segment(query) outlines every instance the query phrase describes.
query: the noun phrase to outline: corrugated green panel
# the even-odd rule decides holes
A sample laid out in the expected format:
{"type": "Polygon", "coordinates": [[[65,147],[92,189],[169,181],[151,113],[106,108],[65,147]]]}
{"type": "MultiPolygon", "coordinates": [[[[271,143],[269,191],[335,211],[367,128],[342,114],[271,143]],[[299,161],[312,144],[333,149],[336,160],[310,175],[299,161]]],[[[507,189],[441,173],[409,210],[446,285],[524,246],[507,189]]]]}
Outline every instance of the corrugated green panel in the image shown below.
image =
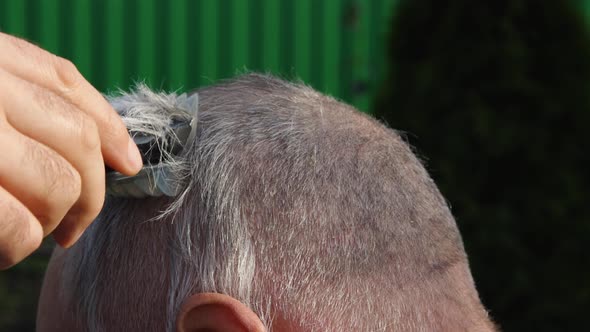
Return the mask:
{"type": "Polygon", "coordinates": [[[231,59],[232,65],[232,74],[242,72],[249,67],[249,52],[248,52],[250,45],[250,24],[249,7],[250,3],[246,0],[241,1],[237,0],[232,7],[230,19],[232,23],[232,31],[231,35],[232,49],[231,59]]]}
{"type": "Polygon", "coordinates": [[[111,47],[110,43],[107,39],[107,34],[104,33],[103,28],[105,25],[106,27],[107,15],[104,1],[90,1],[90,13],[92,20],[90,36],[86,36],[86,39],[90,40],[91,66],[93,70],[91,79],[96,88],[100,90],[107,90],[111,84],[107,80],[107,70],[106,53],[107,49],[111,47]]]}
{"type": "Polygon", "coordinates": [[[95,79],[94,73],[101,73],[104,68],[92,68],[92,62],[93,58],[92,49],[92,40],[91,35],[93,20],[91,12],[91,0],[77,0],[71,2],[73,10],[73,17],[71,18],[62,17],[62,19],[72,19],[74,28],[68,32],[73,43],[73,58],[71,59],[77,66],[80,72],[86,77],[91,80],[95,79]]]}
{"type": "Polygon", "coordinates": [[[3,27],[4,31],[20,37],[25,37],[25,23],[26,25],[25,16],[25,1],[6,1],[3,5],[4,11],[2,17],[3,21],[1,25],[3,27]]]}
{"type": "Polygon", "coordinates": [[[339,66],[341,54],[340,41],[342,34],[342,6],[341,1],[325,1],[321,3],[325,6],[323,10],[324,16],[322,30],[323,38],[322,53],[323,63],[322,74],[324,78],[323,91],[328,94],[340,96],[340,66],[339,66]]]}
{"type": "Polygon", "coordinates": [[[140,0],[139,4],[137,7],[137,28],[139,32],[137,36],[138,40],[138,47],[141,51],[137,59],[137,72],[140,77],[144,78],[149,85],[154,85],[158,86],[161,82],[161,77],[155,77],[156,61],[156,49],[155,38],[156,30],[161,24],[156,25],[155,0],[140,0]]]}
{"type": "Polygon", "coordinates": [[[59,55],[73,61],[74,55],[73,35],[74,25],[74,20],[70,18],[71,19],[63,19],[64,16],[72,17],[74,15],[73,6],[72,4],[75,0],[62,0],[61,3],[60,26],[59,28],[60,32],[60,50],[59,55]]]}
{"type": "Polygon", "coordinates": [[[263,67],[264,71],[273,72],[279,72],[279,53],[281,41],[280,38],[280,9],[281,1],[271,0],[263,0],[263,46],[263,67]]]}
{"type": "Polygon", "coordinates": [[[138,13],[136,9],[139,0],[127,0],[123,2],[124,6],[123,11],[124,20],[125,24],[123,28],[125,30],[117,32],[124,36],[124,45],[121,51],[123,59],[124,82],[122,87],[126,87],[136,81],[145,78],[139,76],[137,70],[137,60],[143,53],[148,51],[139,48],[138,37],[139,34],[143,33],[142,29],[138,25],[138,13]]]}
{"type": "Polygon", "coordinates": [[[250,0],[250,7],[248,12],[250,24],[249,35],[249,69],[257,71],[263,71],[263,35],[264,29],[262,17],[263,17],[263,0],[250,0]]]}
{"type": "Polygon", "coordinates": [[[0,30],[34,41],[49,51],[72,60],[87,79],[102,91],[111,91],[119,87],[124,89],[137,80],[144,80],[153,87],[167,89],[190,89],[232,76],[247,69],[274,73],[286,78],[298,78],[318,89],[354,104],[363,110],[368,110],[372,91],[376,87],[385,66],[385,34],[394,0],[124,0],[0,0],[0,30]]]}
{"type": "Polygon", "coordinates": [[[124,7],[122,2],[118,0],[105,0],[105,12],[109,13],[108,18],[108,22],[103,23],[108,40],[105,46],[104,55],[106,65],[105,72],[106,80],[108,83],[107,89],[113,89],[124,86],[126,81],[124,74],[125,36],[122,32],[125,30],[125,24],[124,7]]]}
{"type": "Polygon", "coordinates": [[[38,42],[47,50],[50,52],[55,53],[59,52],[59,20],[60,6],[58,1],[48,0],[40,0],[38,6],[38,11],[43,14],[40,18],[40,25],[39,38],[38,42]]]}
{"type": "Polygon", "coordinates": [[[284,0],[281,2],[280,13],[280,29],[279,70],[286,77],[290,79],[294,77],[294,57],[293,53],[294,49],[294,14],[295,0],[284,0]]]}
{"type": "Polygon", "coordinates": [[[324,15],[324,7],[320,1],[313,1],[312,4],[310,13],[311,21],[311,69],[311,76],[309,82],[314,88],[323,91],[323,66],[326,59],[323,55],[323,38],[324,36],[322,32],[324,15]]]}
{"type": "Polygon", "coordinates": [[[232,46],[233,36],[233,20],[230,19],[233,9],[234,1],[230,0],[218,0],[217,6],[218,8],[217,12],[218,16],[217,23],[217,29],[216,33],[218,37],[217,44],[218,47],[217,52],[217,77],[221,78],[225,78],[233,76],[232,69],[233,64],[232,61],[233,44],[232,46]]]}
{"type": "Polygon", "coordinates": [[[187,47],[186,40],[189,32],[186,13],[187,7],[185,0],[169,0],[170,9],[168,12],[168,30],[170,33],[166,36],[168,42],[165,46],[168,52],[168,62],[164,65],[168,69],[170,80],[170,88],[175,90],[183,88],[187,79],[187,47]]]}
{"type": "Polygon", "coordinates": [[[188,89],[192,89],[199,86],[202,73],[200,69],[201,63],[201,59],[203,56],[201,38],[199,32],[200,27],[199,20],[199,14],[201,11],[201,6],[199,2],[195,1],[186,1],[185,4],[187,25],[186,28],[187,33],[185,41],[186,48],[187,68],[187,74],[185,87],[188,89]]]}
{"type": "Polygon", "coordinates": [[[169,13],[170,9],[170,4],[166,1],[155,1],[154,12],[155,10],[155,17],[150,23],[154,28],[153,42],[155,50],[154,51],[154,59],[153,78],[156,87],[165,90],[170,90],[170,72],[167,67],[167,64],[170,63],[170,53],[167,44],[168,38],[171,34],[169,27],[169,21],[170,17],[169,13]]]}
{"type": "Polygon", "coordinates": [[[201,6],[201,10],[199,14],[200,25],[198,33],[200,34],[200,38],[198,46],[202,57],[200,67],[201,71],[200,78],[200,85],[208,85],[215,81],[218,77],[218,71],[217,71],[219,39],[225,36],[218,36],[218,13],[219,7],[216,1],[210,0],[203,0],[201,6]]]}
{"type": "Polygon", "coordinates": [[[352,37],[357,21],[354,3],[350,1],[345,1],[343,4],[341,16],[341,29],[340,50],[339,49],[340,57],[339,65],[340,89],[339,97],[348,103],[352,103],[352,96],[351,96],[353,76],[352,67],[353,62],[351,49],[352,43],[352,37]]]}
{"type": "Polygon", "coordinates": [[[353,42],[352,49],[354,53],[352,54],[353,88],[352,90],[353,96],[352,102],[360,109],[364,111],[368,110],[370,105],[370,95],[366,92],[367,88],[370,83],[370,73],[371,69],[370,62],[370,56],[371,36],[370,25],[371,19],[370,2],[366,1],[357,1],[355,5],[357,13],[359,19],[357,28],[353,35],[353,42]]]}
{"type": "Polygon", "coordinates": [[[295,6],[294,14],[295,36],[294,45],[295,43],[294,51],[295,55],[294,59],[295,75],[304,81],[310,82],[311,78],[311,7],[312,0],[299,0],[297,6],[295,6]]]}

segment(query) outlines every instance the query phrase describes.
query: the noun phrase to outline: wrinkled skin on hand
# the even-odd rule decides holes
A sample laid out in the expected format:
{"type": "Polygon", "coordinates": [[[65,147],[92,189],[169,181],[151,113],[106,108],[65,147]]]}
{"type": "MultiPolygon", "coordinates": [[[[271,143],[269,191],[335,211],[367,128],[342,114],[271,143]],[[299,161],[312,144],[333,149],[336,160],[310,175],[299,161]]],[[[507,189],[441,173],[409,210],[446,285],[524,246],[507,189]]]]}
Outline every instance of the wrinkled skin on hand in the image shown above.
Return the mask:
{"type": "Polygon", "coordinates": [[[135,174],[141,167],[141,159],[138,151],[120,118],[98,91],[87,82],[71,62],[47,52],[36,46],[21,39],[0,33],[0,162],[0,269],[8,268],[23,259],[38,247],[45,236],[52,234],[57,242],[64,247],[71,246],[98,214],[104,202],[105,184],[104,163],[117,171],[130,175],[135,174]]]}

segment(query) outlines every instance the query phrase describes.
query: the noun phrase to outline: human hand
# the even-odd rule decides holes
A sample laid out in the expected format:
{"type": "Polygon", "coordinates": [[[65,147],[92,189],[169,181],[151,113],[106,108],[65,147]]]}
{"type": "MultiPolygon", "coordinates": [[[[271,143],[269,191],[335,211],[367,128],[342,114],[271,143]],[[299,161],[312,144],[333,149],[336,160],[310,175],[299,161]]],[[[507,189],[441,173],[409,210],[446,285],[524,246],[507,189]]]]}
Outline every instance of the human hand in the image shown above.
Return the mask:
{"type": "Polygon", "coordinates": [[[141,158],[137,149],[120,118],[98,91],[87,82],[71,62],[47,52],[23,40],[0,33],[0,154],[0,262],[0,269],[8,268],[23,259],[38,247],[45,236],[52,233],[58,244],[65,247],[71,246],[99,213],[104,203],[105,187],[105,163],[119,172],[130,175],[135,174],[141,167],[141,158]]]}

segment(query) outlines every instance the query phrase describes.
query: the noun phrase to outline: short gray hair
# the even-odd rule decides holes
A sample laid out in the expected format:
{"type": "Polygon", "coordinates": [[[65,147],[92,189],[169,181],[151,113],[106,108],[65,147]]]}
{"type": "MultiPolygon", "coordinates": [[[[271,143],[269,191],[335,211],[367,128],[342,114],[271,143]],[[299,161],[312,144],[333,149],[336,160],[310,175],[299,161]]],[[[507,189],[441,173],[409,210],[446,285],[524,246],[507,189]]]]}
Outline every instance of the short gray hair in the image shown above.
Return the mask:
{"type": "MultiPolygon", "coordinates": [[[[302,84],[290,83],[267,75],[249,74],[199,91],[198,132],[192,149],[178,161],[178,174],[188,179],[186,190],[179,198],[108,199],[101,214],[71,251],[67,252],[63,283],[72,290],[69,302],[80,318],[79,325],[90,331],[108,331],[113,325],[122,330],[172,331],[178,310],[185,299],[196,292],[217,292],[227,294],[250,306],[270,329],[275,318],[307,331],[411,331],[467,329],[486,315],[474,289],[460,235],[447,205],[423,167],[397,133],[351,107],[325,96],[302,84]],[[458,268],[463,278],[449,272],[458,268]]],[[[135,91],[110,100],[131,130],[165,129],[167,111],[175,107],[176,94],[155,93],[143,86],[135,91]]]]}

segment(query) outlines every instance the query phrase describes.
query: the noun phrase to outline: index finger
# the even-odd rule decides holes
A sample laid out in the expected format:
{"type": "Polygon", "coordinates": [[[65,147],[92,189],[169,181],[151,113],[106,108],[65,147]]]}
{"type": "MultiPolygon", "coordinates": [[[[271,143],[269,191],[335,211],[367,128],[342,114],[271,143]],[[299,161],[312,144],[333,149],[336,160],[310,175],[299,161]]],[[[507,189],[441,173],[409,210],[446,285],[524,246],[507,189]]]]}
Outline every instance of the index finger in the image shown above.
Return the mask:
{"type": "Polygon", "coordinates": [[[112,168],[125,174],[131,175],[137,173],[142,165],[141,157],[137,148],[133,141],[129,136],[125,126],[119,116],[105,99],[79,72],[73,63],[50,53],[26,41],[0,32],[0,67],[15,76],[45,88],[60,96],[87,114],[96,122],[99,132],[101,143],[101,151],[106,164],[112,168]]]}

